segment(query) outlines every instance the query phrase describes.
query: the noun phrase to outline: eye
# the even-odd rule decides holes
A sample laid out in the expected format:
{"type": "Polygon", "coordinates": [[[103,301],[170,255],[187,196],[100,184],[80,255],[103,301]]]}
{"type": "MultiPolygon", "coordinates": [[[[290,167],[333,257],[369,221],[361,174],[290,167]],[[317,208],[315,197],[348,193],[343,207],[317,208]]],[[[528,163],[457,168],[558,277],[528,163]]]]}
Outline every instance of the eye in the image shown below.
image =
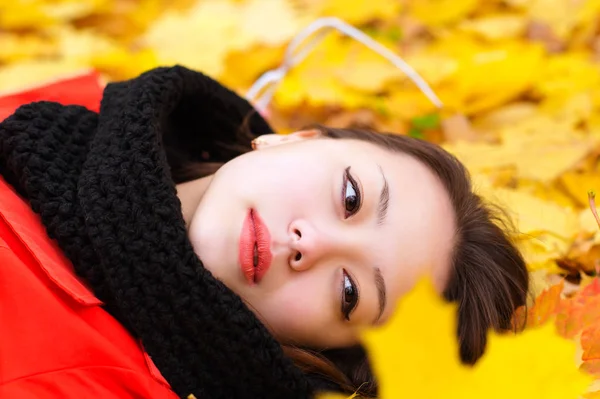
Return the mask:
{"type": "Polygon", "coordinates": [[[342,197],[343,201],[345,218],[348,218],[357,213],[360,208],[362,204],[362,198],[360,190],[358,185],[356,181],[350,173],[350,167],[347,167],[345,170],[343,182],[342,193],[342,197]]]}
{"type": "Polygon", "coordinates": [[[343,270],[342,288],[341,305],[342,303],[341,309],[345,320],[350,321],[350,315],[354,310],[358,303],[359,297],[359,293],[356,285],[352,279],[346,271],[347,270],[343,270]]]}

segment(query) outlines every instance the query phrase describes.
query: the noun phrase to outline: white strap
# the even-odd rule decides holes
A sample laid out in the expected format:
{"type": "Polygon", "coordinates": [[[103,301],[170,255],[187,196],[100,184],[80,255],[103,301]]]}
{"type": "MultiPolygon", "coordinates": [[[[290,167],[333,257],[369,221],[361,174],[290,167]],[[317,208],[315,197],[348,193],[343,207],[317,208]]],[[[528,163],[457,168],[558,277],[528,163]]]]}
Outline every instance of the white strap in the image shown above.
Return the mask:
{"type": "Polygon", "coordinates": [[[286,50],[282,64],[277,68],[266,72],[258,78],[246,94],[246,98],[253,103],[259,112],[264,112],[271,100],[279,83],[293,67],[301,62],[332,30],[336,30],[360,42],[387,59],[407,75],[424,94],[436,107],[440,108],[444,105],[431,88],[417,72],[400,57],[364,33],[336,17],[326,17],[316,20],[296,35],[289,44],[286,50]],[[306,39],[316,33],[311,39],[305,43],[306,39]]]}

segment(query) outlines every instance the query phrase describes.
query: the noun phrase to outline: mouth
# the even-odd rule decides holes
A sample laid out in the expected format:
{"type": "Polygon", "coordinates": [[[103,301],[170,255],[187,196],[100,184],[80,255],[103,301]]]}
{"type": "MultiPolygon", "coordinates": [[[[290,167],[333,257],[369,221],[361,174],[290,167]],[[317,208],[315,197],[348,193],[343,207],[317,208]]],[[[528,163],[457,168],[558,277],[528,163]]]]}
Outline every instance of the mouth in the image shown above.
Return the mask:
{"type": "Polygon", "coordinates": [[[258,214],[254,209],[250,209],[243,223],[239,244],[239,261],[243,275],[251,286],[260,282],[270,267],[272,259],[272,254],[270,248],[271,240],[269,230],[258,214]]]}

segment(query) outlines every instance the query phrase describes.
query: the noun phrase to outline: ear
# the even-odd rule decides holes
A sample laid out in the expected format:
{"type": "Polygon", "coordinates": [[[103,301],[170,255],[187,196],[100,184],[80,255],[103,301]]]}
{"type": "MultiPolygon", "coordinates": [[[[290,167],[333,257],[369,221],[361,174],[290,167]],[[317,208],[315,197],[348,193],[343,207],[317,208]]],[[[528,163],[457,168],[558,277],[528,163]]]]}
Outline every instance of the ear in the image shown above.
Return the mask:
{"type": "Polygon", "coordinates": [[[286,135],[278,134],[268,134],[262,135],[258,137],[252,141],[252,145],[253,149],[258,150],[292,142],[300,141],[317,138],[322,136],[322,134],[319,130],[315,129],[309,130],[304,130],[291,133],[286,135]]]}

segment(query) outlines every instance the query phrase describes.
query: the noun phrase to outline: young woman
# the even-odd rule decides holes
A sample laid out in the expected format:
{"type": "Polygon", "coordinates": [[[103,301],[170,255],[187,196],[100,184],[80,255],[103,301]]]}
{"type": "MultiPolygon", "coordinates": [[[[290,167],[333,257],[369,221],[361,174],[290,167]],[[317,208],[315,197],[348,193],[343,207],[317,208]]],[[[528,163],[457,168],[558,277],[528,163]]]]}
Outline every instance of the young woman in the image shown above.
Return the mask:
{"type": "Polygon", "coordinates": [[[429,275],[444,298],[459,304],[457,333],[462,361],[472,364],[484,353],[487,329],[508,330],[513,309],[525,303],[528,281],[525,263],[492,212],[472,190],[466,170],[455,158],[433,144],[403,136],[319,127],[285,136],[271,135],[272,130],[245,100],[204,75],[181,67],[154,69],[133,80],[107,85],[99,114],[80,107],[44,102],[26,105],[0,124],[0,391],[2,397],[71,398],[169,398],[194,396],[198,398],[305,398],[320,390],[358,391],[367,396],[376,395],[376,383],[355,331],[387,322],[397,302],[422,275],[429,275]]]}

